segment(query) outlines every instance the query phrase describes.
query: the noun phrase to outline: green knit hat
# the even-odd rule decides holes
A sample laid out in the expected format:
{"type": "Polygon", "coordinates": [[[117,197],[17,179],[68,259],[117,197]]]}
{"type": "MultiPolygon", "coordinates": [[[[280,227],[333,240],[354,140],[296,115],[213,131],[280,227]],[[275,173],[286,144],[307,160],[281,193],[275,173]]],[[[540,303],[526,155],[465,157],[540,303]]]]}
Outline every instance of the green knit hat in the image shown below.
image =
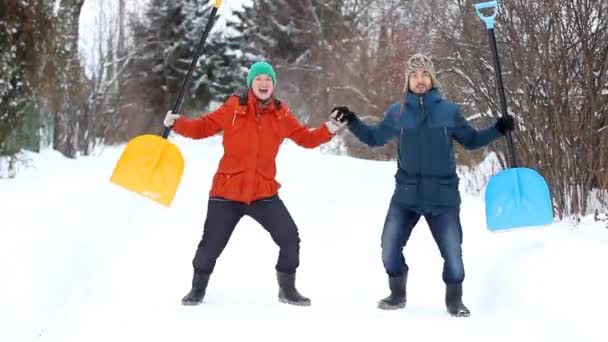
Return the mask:
{"type": "Polygon", "coordinates": [[[265,74],[271,77],[273,82],[273,86],[276,85],[276,76],[275,72],[270,64],[262,61],[263,62],[257,62],[253,64],[250,68],[249,73],[247,79],[247,87],[250,88],[253,81],[255,77],[261,74],[265,74]]]}

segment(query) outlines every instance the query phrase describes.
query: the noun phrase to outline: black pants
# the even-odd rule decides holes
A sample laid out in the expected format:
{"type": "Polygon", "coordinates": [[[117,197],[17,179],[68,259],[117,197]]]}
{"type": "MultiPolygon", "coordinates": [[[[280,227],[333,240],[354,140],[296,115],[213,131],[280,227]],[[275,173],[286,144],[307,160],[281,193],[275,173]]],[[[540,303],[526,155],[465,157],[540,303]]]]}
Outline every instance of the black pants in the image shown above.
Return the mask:
{"type": "Polygon", "coordinates": [[[294,273],[299,265],[299,247],[300,241],[297,227],[281,199],[278,195],[255,201],[248,205],[244,203],[213,197],[209,198],[207,214],[202,238],[198,246],[193,262],[195,272],[212,274],[217,259],[226,246],[231,235],[238,222],[244,215],[248,215],[258,222],[263,228],[269,232],[275,243],[279,246],[280,250],[277,263],[275,267],[277,271],[288,273],[294,273]]]}

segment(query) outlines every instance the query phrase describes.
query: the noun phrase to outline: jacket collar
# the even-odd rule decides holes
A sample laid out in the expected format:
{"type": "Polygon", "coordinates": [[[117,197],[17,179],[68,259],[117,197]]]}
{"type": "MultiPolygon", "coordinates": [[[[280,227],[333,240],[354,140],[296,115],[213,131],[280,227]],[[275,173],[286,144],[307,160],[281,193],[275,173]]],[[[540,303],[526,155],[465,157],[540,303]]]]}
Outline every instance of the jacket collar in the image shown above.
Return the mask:
{"type": "Polygon", "coordinates": [[[404,95],[404,100],[407,106],[409,106],[414,109],[420,110],[420,105],[421,99],[425,107],[425,111],[433,109],[437,103],[441,101],[442,99],[438,89],[432,88],[430,91],[422,95],[415,94],[407,90],[404,95]]]}
{"type": "MultiPolygon", "coordinates": [[[[262,102],[258,100],[251,89],[248,89],[246,95],[246,101],[248,110],[250,110],[254,113],[264,114],[267,113],[277,113],[282,106],[280,101],[273,96],[263,104],[262,102]]],[[[241,103],[243,102],[241,99],[241,103]]]]}

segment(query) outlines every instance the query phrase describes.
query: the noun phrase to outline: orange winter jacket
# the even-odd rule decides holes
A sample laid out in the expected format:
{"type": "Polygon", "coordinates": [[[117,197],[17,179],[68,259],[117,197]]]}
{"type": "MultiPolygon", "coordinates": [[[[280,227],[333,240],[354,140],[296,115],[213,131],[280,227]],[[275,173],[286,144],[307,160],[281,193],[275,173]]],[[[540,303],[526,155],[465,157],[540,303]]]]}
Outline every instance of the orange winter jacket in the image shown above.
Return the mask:
{"type": "Polygon", "coordinates": [[[211,136],[223,130],[223,140],[224,152],[213,180],[209,195],[220,197],[249,204],[254,200],[277,195],[280,184],[275,180],[276,172],[275,160],[280,145],[285,138],[289,138],[299,145],[308,148],[314,148],[330,140],[333,136],[324,124],[314,130],[310,130],[298,122],[286,105],[275,99],[265,106],[258,102],[250,89],[246,95],[239,96],[235,95],[231,96],[215,111],[197,118],[180,117],[171,129],[187,138],[200,139],[211,136]]]}

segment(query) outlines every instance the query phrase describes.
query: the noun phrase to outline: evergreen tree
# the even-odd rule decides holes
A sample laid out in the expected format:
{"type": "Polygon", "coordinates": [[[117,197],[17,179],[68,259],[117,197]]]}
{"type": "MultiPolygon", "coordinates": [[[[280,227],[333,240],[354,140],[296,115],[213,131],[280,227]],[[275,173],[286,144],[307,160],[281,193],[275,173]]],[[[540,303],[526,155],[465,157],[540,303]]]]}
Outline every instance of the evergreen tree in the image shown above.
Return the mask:
{"type": "Polygon", "coordinates": [[[47,66],[46,53],[50,48],[52,41],[49,37],[52,27],[52,6],[46,1],[38,0],[27,3],[20,1],[13,0],[0,2],[0,177],[13,175],[15,166],[18,161],[17,154],[22,148],[30,148],[36,150],[39,138],[37,132],[39,121],[38,103],[36,95],[41,93],[52,82],[51,75],[46,75],[42,70],[47,66]]]}
{"type": "Polygon", "coordinates": [[[242,10],[233,13],[235,18],[228,19],[224,28],[215,36],[210,44],[210,48],[214,50],[213,54],[209,56],[209,61],[205,60],[201,62],[201,70],[207,70],[210,74],[200,79],[210,88],[214,101],[224,101],[227,96],[237,93],[242,93],[247,91],[246,80],[249,68],[255,61],[266,59],[263,54],[259,53],[261,49],[257,47],[255,42],[252,38],[253,34],[250,28],[251,23],[247,23],[244,19],[245,12],[242,10]]]}
{"type": "Polygon", "coordinates": [[[165,112],[172,108],[188,68],[187,53],[193,43],[188,41],[183,24],[185,19],[182,2],[174,0],[151,0],[143,19],[136,18],[132,19],[131,28],[135,45],[138,50],[138,56],[131,62],[125,84],[126,92],[132,95],[136,95],[135,101],[140,102],[134,108],[141,112],[135,113],[137,118],[129,113],[124,113],[130,116],[130,121],[137,120],[137,124],[143,126],[131,133],[139,134],[140,130],[157,133],[162,130],[161,122],[165,112]]]}
{"type": "Polygon", "coordinates": [[[158,122],[165,112],[171,108],[188,69],[189,64],[188,57],[192,57],[192,46],[195,44],[187,34],[184,23],[186,17],[183,10],[183,2],[175,0],[152,0],[149,4],[144,20],[134,19],[131,24],[135,45],[139,50],[139,56],[131,64],[126,84],[126,88],[136,88],[143,105],[143,110],[147,117],[145,130],[154,127],[160,129],[158,122]]]}
{"type": "Polygon", "coordinates": [[[343,73],[345,58],[352,49],[351,41],[353,36],[352,21],[344,15],[345,0],[260,0],[236,14],[240,21],[239,30],[249,43],[244,49],[249,59],[266,59],[274,65],[278,80],[277,96],[286,100],[301,119],[315,125],[326,119],[336,93],[333,88],[345,84],[346,80],[343,73]]]}
{"type": "MultiPolygon", "coordinates": [[[[214,30],[212,35],[208,38],[195,70],[194,78],[195,78],[192,101],[196,109],[201,110],[206,108],[210,101],[221,102],[228,96],[238,91],[245,84],[246,72],[242,66],[240,47],[242,42],[238,30],[231,29],[235,23],[228,23],[226,30],[214,30]]],[[[198,42],[209,19],[210,9],[200,6],[200,1],[194,1],[188,2],[187,21],[191,23],[190,32],[193,40],[198,42]]]]}
{"type": "MultiPolygon", "coordinates": [[[[16,153],[16,146],[8,146],[7,142],[10,134],[19,122],[19,118],[18,114],[28,101],[31,94],[25,73],[25,62],[23,58],[23,54],[26,47],[25,43],[17,33],[20,19],[18,15],[8,16],[9,10],[2,8],[3,15],[0,30],[0,68],[0,156],[8,156],[16,153]]],[[[3,2],[0,6],[4,6],[3,2]]],[[[16,14],[19,12],[12,12],[16,14]]]]}
{"type": "Polygon", "coordinates": [[[198,91],[208,91],[208,95],[211,100],[217,102],[224,102],[229,95],[246,91],[246,87],[247,67],[250,63],[245,59],[240,48],[239,38],[227,35],[222,33],[213,39],[206,50],[208,52],[199,62],[197,69],[198,80],[196,87],[198,91]],[[208,50],[213,49],[213,52],[208,50]]]}
{"type": "MultiPolygon", "coordinates": [[[[142,104],[144,131],[158,131],[163,128],[159,124],[167,110],[172,109],[186,76],[213,7],[211,2],[204,0],[151,0],[144,20],[132,19],[130,25],[133,33],[134,45],[139,49],[138,56],[129,67],[129,74],[125,85],[129,94],[135,94],[142,104]]],[[[238,51],[234,51],[237,46],[227,41],[225,35],[213,31],[207,38],[203,51],[199,58],[182,103],[181,112],[185,114],[198,114],[207,109],[211,101],[222,101],[228,95],[234,92],[244,79],[242,68],[238,64],[238,51]]]]}

